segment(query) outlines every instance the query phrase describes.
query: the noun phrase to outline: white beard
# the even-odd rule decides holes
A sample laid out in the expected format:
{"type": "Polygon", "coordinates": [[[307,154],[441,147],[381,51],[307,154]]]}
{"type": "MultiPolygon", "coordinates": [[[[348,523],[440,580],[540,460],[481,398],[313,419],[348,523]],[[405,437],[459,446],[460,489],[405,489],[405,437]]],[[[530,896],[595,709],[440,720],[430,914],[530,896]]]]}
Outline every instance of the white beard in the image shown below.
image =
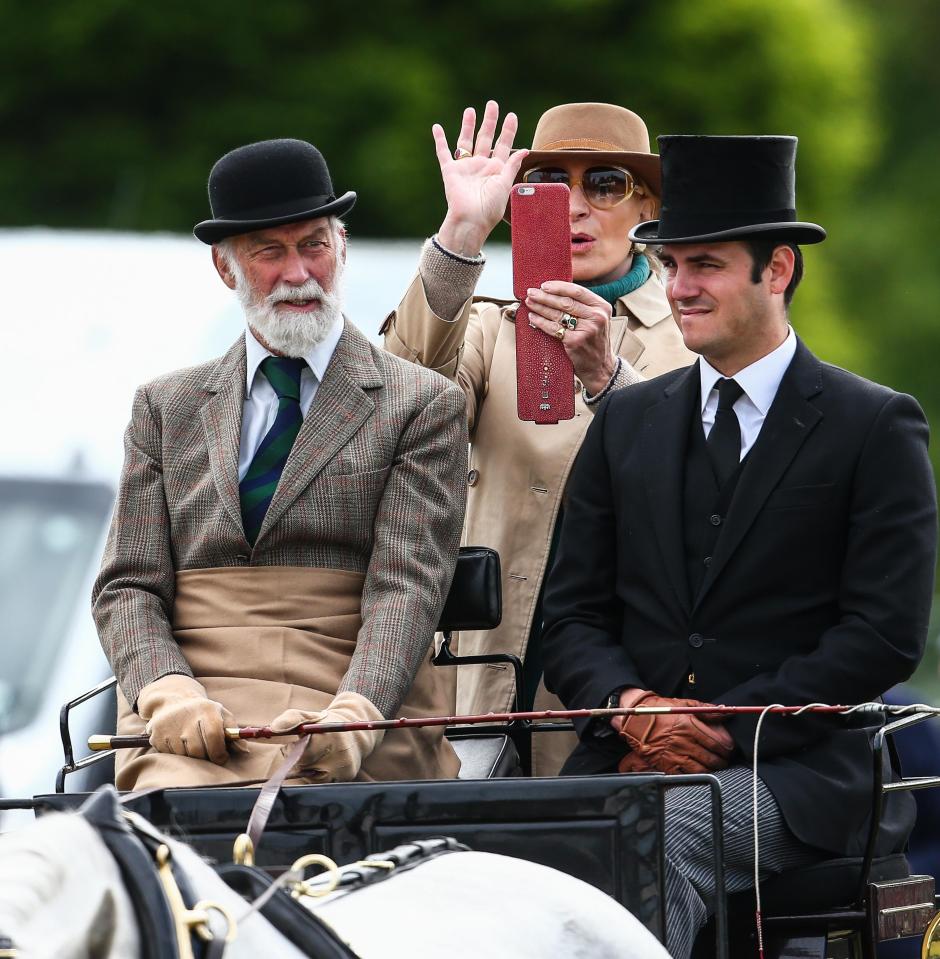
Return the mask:
{"type": "Polygon", "coordinates": [[[342,322],[342,302],[341,285],[343,265],[338,258],[333,277],[333,292],[328,292],[312,277],[301,285],[279,284],[267,296],[257,297],[237,263],[230,263],[236,282],[236,293],[242,305],[248,324],[270,349],[286,356],[299,358],[306,356],[325,339],[335,323],[342,322]],[[279,304],[285,301],[297,302],[312,299],[320,300],[320,308],[312,312],[302,313],[279,309],[279,304]]]}

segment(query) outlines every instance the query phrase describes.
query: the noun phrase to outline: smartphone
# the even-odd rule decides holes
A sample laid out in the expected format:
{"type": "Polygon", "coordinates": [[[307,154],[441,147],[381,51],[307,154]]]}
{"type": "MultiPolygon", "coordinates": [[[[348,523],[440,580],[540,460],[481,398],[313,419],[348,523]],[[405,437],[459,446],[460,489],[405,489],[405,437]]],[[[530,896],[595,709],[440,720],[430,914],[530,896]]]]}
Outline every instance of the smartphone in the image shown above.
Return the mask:
{"type": "Polygon", "coordinates": [[[527,290],[549,280],[572,281],[569,215],[569,187],[564,184],[520,184],[513,185],[510,199],[511,233],[514,295],[520,302],[515,321],[516,368],[517,376],[517,414],[520,420],[541,424],[554,423],[574,417],[574,374],[572,365],[560,340],[529,325],[527,308],[524,303],[527,290]]]}

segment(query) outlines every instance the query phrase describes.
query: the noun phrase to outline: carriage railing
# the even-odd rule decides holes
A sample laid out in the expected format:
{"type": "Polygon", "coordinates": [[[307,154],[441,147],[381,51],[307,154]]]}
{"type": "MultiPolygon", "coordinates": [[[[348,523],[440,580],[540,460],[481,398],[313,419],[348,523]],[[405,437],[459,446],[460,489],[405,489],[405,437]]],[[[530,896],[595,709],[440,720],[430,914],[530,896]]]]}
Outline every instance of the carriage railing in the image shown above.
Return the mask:
{"type": "MultiPolygon", "coordinates": [[[[860,937],[864,959],[874,959],[878,942],[924,934],[932,919],[936,922],[940,903],[933,877],[912,875],[894,880],[879,880],[872,877],[877,860],[875,852],[886,795],[891,792],[910,791],[940,786],[940,776],[901,777],[893,782],[884,782],[884,761],[886,748],[894,755],[892,736],[925,720],[938,718],[936,712],[909,714],[885,723],[873,736],[873,773],[871,815],[864,855],[858,859],[858,871],[854,894],[850,902],[837,907],[822,907],[809,914],[797,910],[764,914],[765,935],[774,930],[781,931],[791,930],[798,937],[810,928],[827,928],[834,932],[838,930],[860,937]]],[[[753,916],[753,912],[744,911],[745,922],[753,916]]],[[[749,893],[738,893],[736,899],[748,898],[749,893]]]]}
{"type": "Polygon", "coordinates": [[[56,775],[55,790],[59,794],[65,791],[65,780],[66,776],[87,768],[114,755],[114,750],[91,754],[77,761],[75,760],[69,719],[74,708],[116,687],[117,681],[113,676],[67,702],[60,708],[59,727],[63,750],[64,764],[56,775]]]}

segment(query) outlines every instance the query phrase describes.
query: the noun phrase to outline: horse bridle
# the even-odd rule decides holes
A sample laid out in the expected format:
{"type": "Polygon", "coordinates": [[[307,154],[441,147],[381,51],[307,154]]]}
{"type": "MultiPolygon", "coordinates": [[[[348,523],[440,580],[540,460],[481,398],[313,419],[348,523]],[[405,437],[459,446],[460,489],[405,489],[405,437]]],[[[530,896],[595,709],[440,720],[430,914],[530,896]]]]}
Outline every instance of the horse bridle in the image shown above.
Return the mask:
{"type": "Polygon", "coordinates": [[[144,959],[222,959],[226,945],[235,937],[236,923],[223,904],[205,900],[198,901],[184,872],[173,859],[172,852],[164,837],[143,818],[123,809],[117,794],[112,787],[102,787],[82,806],[80,813],[97,832],[118,866],[126,890],[131,900],[138,925],[144,959]],[[224,918],[227,932],[221,937],[214,933],[210,917],[213,912],[224,918]]]}

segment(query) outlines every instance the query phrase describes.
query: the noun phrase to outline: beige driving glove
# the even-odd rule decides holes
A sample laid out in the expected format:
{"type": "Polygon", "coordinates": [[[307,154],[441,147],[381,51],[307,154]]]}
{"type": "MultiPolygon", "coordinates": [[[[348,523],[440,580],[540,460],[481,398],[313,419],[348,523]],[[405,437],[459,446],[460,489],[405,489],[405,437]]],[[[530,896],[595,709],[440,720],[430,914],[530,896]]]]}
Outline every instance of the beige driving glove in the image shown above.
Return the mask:
{"type": "Polygon", "coordinates": [[[152,747],[158,751],[200,759],[206,759],[223,766],[230,756],[225,736],[225,727],[234,725],[233,717],[222,704],[209,699],[203,686],[193,678],[182,674],[168,674],[149,684],[140,691],[137,702],[138,713],[147,723],[146,729],[152,747]]]}
{"type": "MultiPolygon", "coordinates": [[[[382,741],[384,730],[359,730],[350,732],[313,734],[297,766],[304,777],[317,782],[350,781],[356,777],[363,761],[382,741]]],[[[294,709],[285,711],[270,723],[271,730],[280,735],[288,734],[299,725],[305,723],[341,723],[378,721],[385,719],[372,702],[356,692],[346,691],[337,694],[324,711],[316,712],[294,709]]],[[[287,744],[281,751],[285,755],[292,746],[287,744]]]]}

